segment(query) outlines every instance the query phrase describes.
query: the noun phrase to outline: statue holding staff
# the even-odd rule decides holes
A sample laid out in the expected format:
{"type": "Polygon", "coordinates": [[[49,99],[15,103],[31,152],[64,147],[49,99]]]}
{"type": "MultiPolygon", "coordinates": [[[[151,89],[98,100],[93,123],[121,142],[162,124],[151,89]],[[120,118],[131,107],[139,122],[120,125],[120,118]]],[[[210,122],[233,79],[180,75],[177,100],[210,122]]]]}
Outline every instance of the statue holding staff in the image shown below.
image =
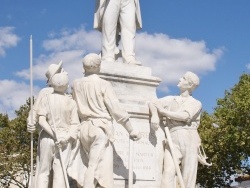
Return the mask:
{"type": "Polygon", "coordinates": [[[196,99],[192,97],[192,93],[199,84],[199,77],[195,74],[191,72],[186,72],[180,79],[178,85],[180,92],[180,96],[167,96],[150,103],[149,106],[152,115],[151,120],[151,127],[156,131],[159,127],[159,116],[162,116],[166,118],[166,126],[167,126],[165,130],[168,137],[171,137],[172,145],[168,142],[165,147],[164,158],[164,166],[162,178],[161,188],[175,188],[175,182],[176,170],[177,172],[180,164],[181,172],[182,177],[178,179],[183,179],[183,183],[182,187],[191,188],[195,188],[196,184],[197,169],[198,165],[198,161],[205,165],[211,165],[206,162],[206,158],[203,158],[199,149],[201,146],[201,141],[197,129],[200,124],[200,118],[202,107],[201,102],[196,99]],[[176,159],[177,163],[174,163],[176,159]]]}
{"type": "Polygon", "coordinates": [[[39,142],[40,151],[39,156],[41,160],[37,170],[40,172],[36,180],[36,188],[45,187],[47,188],[46,181],[44,181],[48,179],[48,172],[51,170],[53,171],[53,179],[52,188],[69,188],[68,180],[68,176],[66,172],[67,167],[70,162],[70,158],[73,144],[77,139],[80,124],[77,112],[77,107],[75,101],[71,98],[64,94],[67,89],[69,82],[68,76],[65,72],[54,74],[51,80],[51,85],[54,90],[52,94],[48,94],[42,98],[38,110],[39,124],[44,130],[41,134],[39,142]],[[52,169],[48,169],[48,165],[45,164],[51,164],[52,169]]]}
{"type": "MultiPolygon", "coordinates": [[[[51,80],[54,75],[63,71],[62,66],[62,61],[61,61],[57,64],[50,64],[47,71],[45,75],[47,79],[47,87],[43,88],[39,93],[34,103],[33,107],[29,113],[29,115],[27,119],[27,131],[33,134],[36,129],[38,126],[39,138],[40,141],[45,139],[47,138],[43,138],[44,134],[41,132],[45,131],[38,125],[38,112],[40,103],[43,97],[54,92],[53,86],[52,88],[51,85],[51,80]]],[[[37,177],[40,176],[41,173],[46,174],[41,181],[45,187],[50,187],[52,181],[51,180],[51,172],[52,166],[51,168],[51,163],[47,163],[43,161],[43,157],[40,157],[40,143],[39,141],[38,150],[38,155],[36,161],[36,170],[37,168],[35,175],[35,182],[37,181],[37,177]],[[39,171],[39,164],[43,164],[43,171],[39,171]],[[44,170],[46,169],[49,171],[45,172],[44,170]]]]}
{"type": "MultiPolygon", "coordinates": [[[[39,94],[35,102],[33,110],[29,114],[27,128],[28,131],[33,133],[38,125],[39,137],[37,155],[37,160],[35,178],[34,186],[38,188],[65,187],[69,187],[67,182],[68,178],[66,173],[66,168],[69,161],[73,142],[74,144],[78,133],[79,121],[76,104],[71,97],[64,93],[67,90],[69,82],[67,73],[62,70],[62,61],[58,64],[51,64],[46,73],[48,87],[42,89],[39,94]],[[63,160],[59,155],[59,150],[62,150],[63,160]],[[62,166],[66,166],[63,173],[62,166]],[[55,97],[52,101],[51,97],[55,97]],[[33,118],[30,117],[32,113],[33,118]],[[56,102],[57,100],[57,104],[53,104],[56,102]]],[[[78,179],[74,180],[78,182],[78,179]]]]}
{"type": "Polygon", "coordinates": [[[52,86],[51,88],[51,80],[53,76],[57,73],[59,73],[63,71],[62,66],[62,61],[61,61],[57,64],[53,64],[49,65],[48,69],[45,75],[47,79],[47,87],[43,88],[39,93],[35,101],[32,111],[32,122],[31,119],[31,112],[30,110],[29,115],[27,119],[28,125],[27,123],[27,128],[28,132],[34,132],[36,127],[36,125],[38,122],[38,116],[37,114],[38,108],[42,98],[47,94],[49,94],[53,93],[54,90],[52,86]]]}

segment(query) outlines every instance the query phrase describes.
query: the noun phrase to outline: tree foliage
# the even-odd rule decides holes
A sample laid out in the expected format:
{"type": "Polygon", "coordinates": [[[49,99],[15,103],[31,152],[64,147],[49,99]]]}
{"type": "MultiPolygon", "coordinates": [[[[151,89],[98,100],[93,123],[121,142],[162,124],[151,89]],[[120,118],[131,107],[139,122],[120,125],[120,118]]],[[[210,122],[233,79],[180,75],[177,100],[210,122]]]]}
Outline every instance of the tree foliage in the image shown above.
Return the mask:
{"type": "Polygon", "coordinates": [[[243,74],[240,78],[239,82],[230,90],[225,92],[224,98],[218,99],[216,107],[213,114],[209,115],[208,113],[204,112],[202,116],[201,125],[199,129],[204,148],[210,160],[213,164],[210,168],[201,166],[200,165],[198,175],[198,182],[205,187],[229,187],[232,182],[232,176],[241,173],[250,173],[250,167],[249,159],[250,155],[250,145],[248,144],[250,139],[250,74],[243,74]]]}
{"type": "MultiPolygon", "coordinates": [[[[26,120],[28,115],[29,109],[29,100],[16,111],[16,118],[12,120],[9,120],[7,115],[0,114],[0,140],[1,144],[0,149],[0,187],[8,187],[13,184],[21,188],[27,188],[29,183],[30,169],[30,133],[27,132],[26,125],[26,120]]],[[[34,141],[37,140],[37,136],[35,133],[35,137],[34,141]]],[[[37,144],[38,143],[34,142],[34,149],[37,144]]]]}
{"type": "Polygon", "coordinates": [[[8,125],[9,121],[8,115],[6,114],[0,114],[0,130],[8,125]]]}

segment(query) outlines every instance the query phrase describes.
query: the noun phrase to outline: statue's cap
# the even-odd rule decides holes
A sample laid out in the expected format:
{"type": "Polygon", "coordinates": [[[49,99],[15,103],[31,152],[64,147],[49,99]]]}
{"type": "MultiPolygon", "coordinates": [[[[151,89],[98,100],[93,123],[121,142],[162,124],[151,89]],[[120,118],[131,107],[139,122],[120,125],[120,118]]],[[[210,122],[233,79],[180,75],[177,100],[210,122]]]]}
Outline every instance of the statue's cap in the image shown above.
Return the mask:
{"type": "Polygon", "coordinates": [[[48,68],[48,70],[45,75],[46,75],[47,79],[47,84],[55,74],[60,72],[62,68],[62,61],[61,61],[57,64],[51,64],[48,68]]]}

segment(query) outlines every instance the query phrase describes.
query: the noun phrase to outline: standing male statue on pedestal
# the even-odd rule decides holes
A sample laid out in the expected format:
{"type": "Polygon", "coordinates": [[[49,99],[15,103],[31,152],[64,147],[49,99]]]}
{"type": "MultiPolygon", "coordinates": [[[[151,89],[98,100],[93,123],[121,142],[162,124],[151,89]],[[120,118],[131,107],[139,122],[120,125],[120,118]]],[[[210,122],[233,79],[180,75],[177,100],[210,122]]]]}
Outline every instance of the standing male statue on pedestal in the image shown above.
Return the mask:
{"type": "Polygon", "coordinates": [[[117,47],[117,36],[120,30],[122,46],[122,57],[124,63],[135,64],[140,65],[141,63],[135,59],[135,39],[136,29],[141,29],[142,27],[141,15],[140,11],[139,0],[96,0],[96,9],[94,17],[94,28],[102,32],[102,61],[115,62],[115,51],[117,47]]]}
{"type": "Polygon", "coordinates": [[[181,178],[182,187],[189,188],[195,188],[196,184],[197,169],[198,165],[198,161],[205,165],[211,165],[206,162],[206,158],[202,158],[199,148],[201,144],[200,138],[197,129],[200,124],[200,118],[202,107],[201,102],[192,97],[192,93],[199,84],[199,79],[197,75],[191,72],[186,72],[183,76],[179,81],[178,86],[180,90],[180,96],[168,96],[157,100],[149,104],[149,107],[152,115],[151,120],[151,125],[154,130],[157,130],[159,127],[159,118],[158,114],[166,118],[166,123],[165,127],[166,135],[168,140],[168,144],[166,144],[164,158],[164,165],[162,179],[161,188],[175,188],[175,177],[179,170],[179,164],[181,164],[181,174],[182,175],[178,176],[180,181],[181,178]]]}
{"type": "Polygon", "coordinates": [[[97,186],[104,188],[113,188],[113,148],[112,143],[114,139],[113,118],[125,128],[133,140],[138,140],[139,136],[138,132],[132,126],[129,119],[129,114],[121,108],[119,101],[114,92],[111,84],[107,81],[102,79],[97,75],[100,70],[101,58],[96,54],[89,54],[83,58],[83,66],[85,71],[85,75],[83,78],[77,79],[73,82],[73,97],[76,101],[78,108],[78,114],[81,122],[80,135],[81,143],[85,151],[87,151],[89,160],[87,170],[84,176],[84,188],[94,188],[97,186]]]}
{"type": "Polygon", "coordinates": [[[40,171],[45,170],[44,174],[41,173],[37,178],[36,187],[42,187],[47,188],[46,181],[42,181],[44,177],[48,175],[48,170],[44,167],[48,167],[44,163],[51,164],[53,172],[53,188],[69,188],[68,175],[66,171],[68,166],[70,163],[72,147],[73,143],[76,142],[78,134],[80,124],[77,112],[77,107],[75,101],[65,94],[68,87],[69,81],[67,73],[63,72],[64,73],[58,73],[53,76],[51,82],[54,92],[43,97],[38,108],[39,124],[44,130],[47,139],[46,142],[46,147],[42,148],[41,152],[41,156],[45,159],[43,164],[40,164],[39,169],[40,171]]]}
{"type": "Polygon", "coordinates": [[[49,65],[48,69],[45,75],[47,79],[47,87],[43,88],[39,93],[37,98],[34,103],[34,106],[32,112],[30,110],[27,120],[27,128],[28,132],[33,133],[35,132],[37,126],[38,126],[39,138],[38,147],[38,151],[36,169],[35,182],[40,185],[36,187],[39,188],[39,186],[47,187],[51,187],[52,185],[52,175],[51,171],[52,167],[52,164],[47,162],[47,159],[45,154],[41,155],[41,150],[43,151],[42,152],[47,150],[48,144],[48,137],[46,132],[41,126],[37,124],[39,119],[38,112],[41,101],[46,95],[54,93],[54,89],[51,85],[51,81],[54,75],[63,71],[62,66],[62,61],[58,64],[53,64],[49,65]]]}

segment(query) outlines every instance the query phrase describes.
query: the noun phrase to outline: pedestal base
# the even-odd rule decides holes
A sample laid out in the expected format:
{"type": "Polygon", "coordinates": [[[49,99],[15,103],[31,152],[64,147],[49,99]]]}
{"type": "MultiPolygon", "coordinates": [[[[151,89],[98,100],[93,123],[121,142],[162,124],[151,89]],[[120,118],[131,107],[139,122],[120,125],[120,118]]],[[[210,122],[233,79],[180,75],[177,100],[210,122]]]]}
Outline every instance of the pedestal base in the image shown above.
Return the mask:
{"type": "MultiPolygon", "coordinates": [[[[156,93],[156,88],[159,84],[161,80],[159,78],[151,76],[151,68],[147,67],[133,65],[116,62],[117,63],[102,63],[100,77],[108,81],[110,81],[119,100],[127,112],[131,115],[130,119],[133,127],[135,127],[139,130],[142,137],[139,141],[134,142],[133,157],[133,173],[134,181],[133,188],[159,188],[161,180],[165,136],[164,132],[161,128],[156,132],[150,128],[150,117],[148,105],[148,102],[157,98],[156,93]]],[[[128,171],[129,149],[129,136],[125,129],[119,124],[115,123],[114,126],[115,130],[114,155],[114,178],[115,188],[123,188],[128,187],[128,171]]]]}

